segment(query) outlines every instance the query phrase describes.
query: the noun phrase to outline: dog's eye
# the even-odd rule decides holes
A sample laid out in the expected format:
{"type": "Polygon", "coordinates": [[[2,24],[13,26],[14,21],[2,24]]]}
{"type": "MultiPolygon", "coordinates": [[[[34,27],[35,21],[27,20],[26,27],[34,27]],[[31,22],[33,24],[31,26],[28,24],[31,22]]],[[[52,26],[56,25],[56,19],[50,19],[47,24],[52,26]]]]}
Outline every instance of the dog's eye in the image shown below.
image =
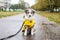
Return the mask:
{"type": "Polygon", "coordinates": [[[27,11],[29,10],[25,10],[25,13],[29,12],[27,11]]]}
{"type": "Polygon", "coordinates": [[[26,14],[29,14],[29,12],[26,12],[26,14]]]}
{"type": "Polygon", "coordinates": [[[36,11],[32,11],[32,14],[36,13],[34,12],[36,11]]]}
{"type": "Polygon", "coordinates": [[[36,13],[32,11],[31,14],[32,14],[36,13]]]}
{"type": "Polygon", "coordinates": [[[28,14],[30,13],[28,12],[27,12],[28,14]]]}
{"type": "Polygon", "coordinates": [[[29,14],[29,12],[26,13],[29,14]]]}

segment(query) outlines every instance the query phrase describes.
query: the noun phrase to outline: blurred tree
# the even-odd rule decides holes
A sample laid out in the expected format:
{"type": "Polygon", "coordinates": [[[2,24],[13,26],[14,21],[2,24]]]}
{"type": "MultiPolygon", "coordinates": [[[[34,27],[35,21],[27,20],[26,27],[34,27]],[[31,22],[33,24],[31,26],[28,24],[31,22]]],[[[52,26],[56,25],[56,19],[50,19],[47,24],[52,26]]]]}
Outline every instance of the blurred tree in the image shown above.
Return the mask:
{"type": "Polygon", "coordinates": [[[49,0],[49,4],[50,12],[51,12],[55,11],[53,9],[55,8],[56,10],[59,6],[60,8],[60,0],[49,0]]]}
{"type": "Polygon", "coordinates": [[[35,0],[38,2],[36,4],[31,7],[37,10],[46,10],[47,9],[51,11],[52,13],[53,11],[53,9],[56,8],[56,10],[59,6],[60,8],[60,0],[37,0],[39,1],[35,0]]]}
{"type": "Polygon", "coordinates": [[[19,7],[23,9],[26,9],[28,4],[28,6],[30,5],[23,0],[19,0],[19,7]]]}
{"type": "Polygon", "coordinates": [[[13,6],[12,4],[10,8],[13,9],[19,9],[18,4],[14,4],[13,6]]]}
{"type": "Polygon", "coordinates": [[[33,6],[31,7],[37,10],[48,8],[46,7],[49,5],[48,0],[38,0],[38,2],[33,6]]]}
{"type": "Polygon", "coordinates": [[[19,4],[10,5],[12,6],[9,8],[14,9],[25,9],[26,8],[25,5],[26,3],[25,2],[20,0],[19,3],[19,4]]]}
{"type": "Polygon", "coordinates": [[[25,9],[25,4],[27,4],[23,1],[25,0],[20,0],[19,2],[19,6],[21,9],[25,9]]]}

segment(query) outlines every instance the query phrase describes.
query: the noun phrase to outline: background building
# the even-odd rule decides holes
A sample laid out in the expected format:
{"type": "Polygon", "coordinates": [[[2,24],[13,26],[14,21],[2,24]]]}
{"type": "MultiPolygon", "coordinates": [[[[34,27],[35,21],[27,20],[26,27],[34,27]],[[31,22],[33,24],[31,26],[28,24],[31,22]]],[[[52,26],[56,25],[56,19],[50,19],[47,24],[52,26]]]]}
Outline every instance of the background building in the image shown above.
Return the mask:
{"type": "Polygon", "coordinates": [[[2,10],[6,9],[9,9],[11,1],[12,0],[0,0],[0,9],[4,9],[2,10]]]}

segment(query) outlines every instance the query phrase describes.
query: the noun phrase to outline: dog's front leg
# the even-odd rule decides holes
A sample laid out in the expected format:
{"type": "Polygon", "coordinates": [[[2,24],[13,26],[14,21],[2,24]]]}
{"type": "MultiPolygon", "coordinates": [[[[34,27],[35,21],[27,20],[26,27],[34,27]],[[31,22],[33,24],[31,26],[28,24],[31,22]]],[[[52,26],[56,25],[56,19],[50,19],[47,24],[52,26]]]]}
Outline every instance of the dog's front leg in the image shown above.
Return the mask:
{"type": "Polygon", "coordinates": [[[37,30],[33,27],[31,31],[31,35],[34,35],[36,31],[37,30]]]}
{"type": "Polygon", "coordinates": [[[27,33],[27,29],[26,28],[24,34],[26,37],[27,33]]]}

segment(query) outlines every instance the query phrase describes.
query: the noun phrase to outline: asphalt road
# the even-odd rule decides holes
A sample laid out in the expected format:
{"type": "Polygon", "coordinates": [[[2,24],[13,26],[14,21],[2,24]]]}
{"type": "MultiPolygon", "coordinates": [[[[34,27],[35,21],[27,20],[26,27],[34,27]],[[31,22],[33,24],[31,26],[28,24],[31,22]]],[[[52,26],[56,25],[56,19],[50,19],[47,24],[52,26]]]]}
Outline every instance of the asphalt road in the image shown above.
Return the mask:
{"type": "MultiPolygon", "coordinates": [[[[56,25],[56,23],[52,22],[51,22],[46,18],[37,14],[35,14],[34,18],[36,22],[35,29],[36,27],[36,31],[35,35],[29,36],[23,36],[21,31],[18,35],[17,35],[11,38],[5,40],[60,40],[60,26],[56,25]]],[[[14,34],[21,28],[23,21],[24,21],[22,16],[24,15],[22,14],[18,14],[20,15],[13,16],[2,18],[0,18],[0,39],[6,37],[7,37],[14,34]]]]}

